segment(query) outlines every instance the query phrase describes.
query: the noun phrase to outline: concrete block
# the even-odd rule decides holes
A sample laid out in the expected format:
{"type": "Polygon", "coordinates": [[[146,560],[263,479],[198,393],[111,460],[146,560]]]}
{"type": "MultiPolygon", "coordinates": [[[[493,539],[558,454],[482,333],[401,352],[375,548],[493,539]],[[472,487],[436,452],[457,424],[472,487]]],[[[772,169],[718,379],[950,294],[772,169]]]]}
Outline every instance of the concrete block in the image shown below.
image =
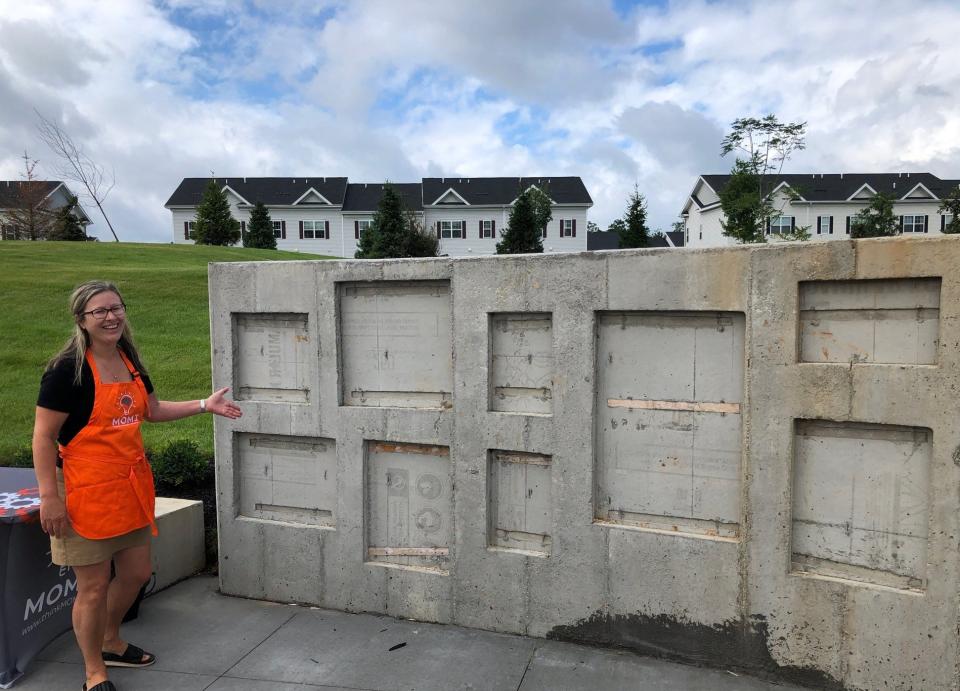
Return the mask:
{"type": "Polygon", "coordinates": [[[151,592],[159,591],[202,570],[206,563],[203,506],[201,501],[174,498],[156,497],[155,518],[158,528],[158,536],[152,538],[151,552],[154,578],[151,592]]]}
{"type": "Polygon", "coordinates": [[[618,646],[773,675],[819,688],[959,688],[956,600],[960,592],[957,395],[960,383],[960,242],[955,237],[784,244],[699,251],[633,250],[606,254],[219,265],[209,269],[214,384],[242,389],[243,419],[214,422],[223,592],[618,646]],[[234,439],[245,436],[327,443],[329,451],[271,466],[290,487],[257,475],[260,459],[239,456],[234,439]],[[270,379],[268,336],[254,332],[263,325],[298,345],[282,358],[282,378],[270,379]],[[276,492],[304,513],[296,522],[262,512],[276,492]],[[256,357],[241,364],[238,340],[256,357]]]}
{"type": "Polygon", "coordinates": [[[489,525],[488,532],[489,545],[494,548],[520,551],[535,556],[549,556],[552,542],[552,493],[551,460],[549,456],[519,452],[491,451],[489,462],[489,525]]]}
{"type": "Polygon", "coordinates": [[[521,413],[552,414],[554,363],[551,314],[546,313],[497,313],[490,315],[490,409],[495,411],[521,413]]]}
{"type": "Polygon", "coordinates": [[[367,561],[392,566],[434,571],[446,576],[452,535],[452,470],[447,447],[406,443],[368,442],[366,463],[367,531],[367,561]]]}
{"type": "Polygon", "coordinates": [[[337,482],[336,448],[334,440],[273,435],[239,434],[236,439],[237,451],[237,477],[239,500],[239,515],[250,519],[275,521],[315,527],[336,528],[337,482]]]}
{"type": "Polygon", "coordinates": [[[804,282],[800,284],[800,309],[801,329],[800,360],[809,362],[888,363],[931,364],[936,362],[939,340],[940,278],[891,280],[804,282]]]}
{"type": "Polygon", "coordinates": [[[740,507],[741,411],[743,396],[744,316],[736,313],[603,313],[597,317],[597,519],[653,529],[737,537],[740,507]]]}
{"type": "Polygon", "coordinates": [[[932,445],[930,429],[816,421],[802,421],[797,424],[796,454],[793,485],[793,569],[798,572],[833,576],[901,588],[922,589],[926,574],[930,461],[932,445]]]}
{"type": "Polygon", "coordinates": [[[274,402],[305,403],[309,401],[310,386],[317,363],[309,344],[310,339],[307,327],[307,314],[233,314],[235,347],[234,362],[236,367],[234,396],[236,400],[257,400],[274,402]]]}
{"type": "Polygon", "coordinates": [[[342,405],[389,407],[443,408],[452,406],[452,355],[450,289],[449,282],[422,281],[418,282],[346,283],[340,285],[340,321],[342,396],[342,405]]]}

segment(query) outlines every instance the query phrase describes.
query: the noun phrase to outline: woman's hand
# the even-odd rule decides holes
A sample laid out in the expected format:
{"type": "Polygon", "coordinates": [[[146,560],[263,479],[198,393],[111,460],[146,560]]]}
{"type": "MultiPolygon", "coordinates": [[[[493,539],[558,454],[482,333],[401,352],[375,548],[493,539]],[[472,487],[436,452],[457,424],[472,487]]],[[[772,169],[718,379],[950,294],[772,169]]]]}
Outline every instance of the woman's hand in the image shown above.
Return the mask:
{"type": "Polygon", "coordinates": [[[214,414],[232,419],[236,419],[242,416],[242,410],[232,401],[226,398],[225,395],[230,390],[228,386],[215,392],[206,399],[206,410],[214,414]]]}
{"type": "Polygon", "coordinates": [[[68,520],[65,503],[61,497],[57,496],[49,496],[51,497],[41,499],[40,510],[40,516],[41,526],[45,533],[53,537],[60,538],[65,536],[68,524],[68,520]]]}

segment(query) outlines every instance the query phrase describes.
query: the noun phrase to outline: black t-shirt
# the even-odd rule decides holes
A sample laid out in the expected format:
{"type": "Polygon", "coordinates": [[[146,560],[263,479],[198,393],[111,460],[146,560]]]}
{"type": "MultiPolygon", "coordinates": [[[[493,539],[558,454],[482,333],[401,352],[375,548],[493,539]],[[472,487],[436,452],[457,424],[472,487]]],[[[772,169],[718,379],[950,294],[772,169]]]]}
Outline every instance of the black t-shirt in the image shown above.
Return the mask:
{"type": "MultiPolygon", "coordinates": [[[[92,371],[88,363],[84,361],[81,372],[81,381],[79,386],[74,384],[74,362],[69,358],[58,362],[42,376],[37,405],[44,408],[67,413],[68,417],[61,428],[58,437],[59,444],[66,446],[82,428],[88,424],[93,408],[95,396],[95,388],[92,371]]],[[[152,384],[148,376],[140,375],[148,394],[153,392],[152,384]]]]}

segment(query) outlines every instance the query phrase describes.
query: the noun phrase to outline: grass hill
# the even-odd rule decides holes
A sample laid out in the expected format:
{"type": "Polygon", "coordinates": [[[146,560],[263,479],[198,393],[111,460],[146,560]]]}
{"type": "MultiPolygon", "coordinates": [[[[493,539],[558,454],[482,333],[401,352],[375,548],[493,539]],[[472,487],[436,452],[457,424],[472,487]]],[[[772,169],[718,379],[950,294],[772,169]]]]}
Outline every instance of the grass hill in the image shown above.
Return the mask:
{"type": "MultiPolygon", "coordinates": [[[[127,305],[127,317],[158,395],[165,400],[197,399],[211,392],[207,270],[208,262],[305,260],[325,257],[280,251],[182,245],[4,241],[0,243],[0,293],[3,297],[0,328],[4,343],[0,351],[0,465],[5,465],[17,451],[30,446],[34,413],[40,378],[47,360],[58,351],[71,332],[72,320],[68,310],[69,294],[76,285],[89,279],[106,279],[118,284],[127,305]]],[[[172,439],[191,438],[207,451],[212,450],[212,417],[198,416],[176,422],[142,426],[146,446],[157,448],[172,439]]]]}

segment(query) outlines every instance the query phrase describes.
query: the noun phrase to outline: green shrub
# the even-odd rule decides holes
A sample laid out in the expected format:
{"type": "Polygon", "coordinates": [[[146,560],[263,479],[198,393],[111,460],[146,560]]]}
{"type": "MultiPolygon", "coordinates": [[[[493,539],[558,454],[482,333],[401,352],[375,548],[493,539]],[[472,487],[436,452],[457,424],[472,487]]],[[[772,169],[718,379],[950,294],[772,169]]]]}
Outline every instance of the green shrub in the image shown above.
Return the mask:
{"type": "Polygon", "coordinates": [[[208,482],[212,483],[213,463],[212,455],[202,452],[196,442],[186,439],[180,439],[172,441],[149,456],[158,489],[169,488],[178,489],[198,487],[208,482]]]}
{"type": "Polygon", "coordinates": [[[0,461],[0,465],[21,468],[33,468],[33,456],[31,446],[25,445],[16,448],[11,456],[0,461]]]}

